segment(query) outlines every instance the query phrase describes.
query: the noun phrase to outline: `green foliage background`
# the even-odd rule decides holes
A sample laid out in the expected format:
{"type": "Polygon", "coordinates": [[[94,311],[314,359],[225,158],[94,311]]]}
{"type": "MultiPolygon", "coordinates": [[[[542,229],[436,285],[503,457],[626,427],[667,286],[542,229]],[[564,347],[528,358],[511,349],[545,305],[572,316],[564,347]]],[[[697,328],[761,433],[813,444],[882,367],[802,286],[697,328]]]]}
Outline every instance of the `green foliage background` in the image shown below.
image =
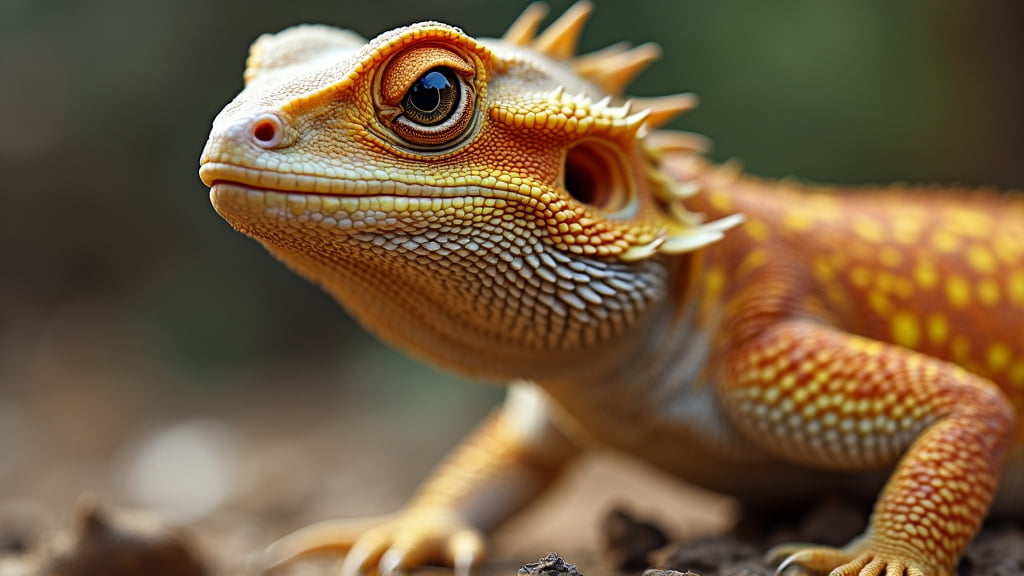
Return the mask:
{"type": "MultiPolygon", "coordinates": [[[[297,278],[217,217],[195,170],[212,116],[239,90],[247,45],[259,34],[302,22],[323,22],[349,28],[367,36],[423,18],[447,21],[480,36],[499,36],[524,6],[519,2],[263,0],[140,2],[132,0],[58,1],[2,0],[0,12],[0,392],[37,387],[67,387],[113,366],[131,366],[135,384],[171,395],[240,394],[249,386],[336,386],[361,388],[364,399],[410,415],[426,412],[424,402],[486,405],[494,396],[487,388],[461,386],[404,360],[375,343],[320,291],[297,278]],[[27,366],[56,339],[59,343],[46,362],[66,365],[57,377],[27,366]],[[433,379],[442,389],[404,384],[433,379]]],[[[711,136],[716,160],[739,158],[752,173],[848,183],[902,180],[1021,187],[1024,183],[1024,10],[1011,2],[754,0],[598,2],[598,9],[581,43],[585,51],[620,40],[660,42],[665,57],[634,84],[637,96],[695,90],[703,105],[674,125],[711,136]]],[[[559,14],[569,2],[556,0],[552,11],[559,14]]]]}

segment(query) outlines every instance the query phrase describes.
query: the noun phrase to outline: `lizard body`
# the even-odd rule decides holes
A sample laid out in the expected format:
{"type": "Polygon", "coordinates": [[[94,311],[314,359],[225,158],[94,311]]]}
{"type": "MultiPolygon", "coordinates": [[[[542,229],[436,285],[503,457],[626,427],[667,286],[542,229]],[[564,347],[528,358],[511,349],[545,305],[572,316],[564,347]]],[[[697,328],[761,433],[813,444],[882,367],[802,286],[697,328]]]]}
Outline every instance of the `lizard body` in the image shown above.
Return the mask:
{"type": "Polygon", "coordinates": [[[368,329],[414,356],[473,377],[515,382],[505,404],[433,474],[406,509],[392,517],[311,526],[275,544],[271,555],[279,561],[326,549],[347,552],[344,573],[392,572],[428,562],[445,562],[463,573],[483,557],[484,534],[541,492],[580,448],[598,444],[620,449],[681,477],[750,501],[798,501],[837,491],[870,498],[882,491],[866,534],[842,549],[793,545],[773,551],[783,565],[842,574],[949,574],[990,508],[1020,518],[1024,510],[1024,432],[1015,419],[1024,401],[1024,203],[1006,194],[898,189],[840,191],[790,182],[766,182],[705,163],[695,136],[653,130],[695,103],[690,95],[622,101],[624,86],[658,55],[650,44],[574,57],[575,41],[591,8],[581,2],[538,36],[543,8],[531,6],[501,40],[477,40],[443,24],[428,22],[394,30],[367,42],[348,32],[311,25],[259,38],[249,55],[245,90],[216,118],[200,169],[217,212],[299,273],[325,288],[368,329]]]}

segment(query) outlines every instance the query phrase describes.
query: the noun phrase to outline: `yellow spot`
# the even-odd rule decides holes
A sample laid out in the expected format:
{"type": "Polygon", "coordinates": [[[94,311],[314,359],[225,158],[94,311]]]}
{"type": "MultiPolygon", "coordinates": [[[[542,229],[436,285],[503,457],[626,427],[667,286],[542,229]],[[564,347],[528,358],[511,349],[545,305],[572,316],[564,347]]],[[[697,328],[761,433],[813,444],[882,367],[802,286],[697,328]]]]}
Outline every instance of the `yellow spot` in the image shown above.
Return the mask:
{"type": "MultiPolygon", "coordinates": [[[[716,208],[724,212],[731,211],[733,210],[733,202],[726,193],[720,190],[714,190],[709,195],[710,204],[716,208]]],[[[750,222],[747,222],[746,226],[750,226],[750,222]]]]}
{"type": "Polygon", "coordinates": [[[1017,257],[1024,249],[1024,247],[1019,245],[1018,239],[1014,238],[1009,235],[999,235],[992,240],[993,248],[997,255],[1005,262],[1012,264],[1016,262],[1017,257]]]}
{"type": "Polygon", "coordinates": [[[769,237],[770,232],[766,223],[760,220],[751,219],[743,224],[743,228],[753,240],[764,241],[769,237]]]}
{"type": "Polygon", "coordinates": [[[916,347],[920,341],[920,328],[918,320],[914,315],[908,312],[902,311],[897,313],[892,317],[891,326],[893,341],[897,344],[910,348],[916,347]]]}
{"type": "Polygon", "coordinates": [[[963,234],[978,237],[984,237],[989,234],[992,224],[990,220],[986,214],[978,211],[962,209],[958,209],[949,212],[947,215],[947,222],[958,231],[963,234]]]}
{"type": "Polygon", "coordinates": [[[1009,380],[1012,385],[1024,388],[1024,358],[1014,363],[1010,369],[1009,374],[1009,380]]]}
{"type": "Polygon", "coordinates": [[[809,229],[813,226],[813,220],[807,214],[800,212],[790,212],[785,215],[783,219],[783,225],[787,228],[794,231],[801,231],[809,229]]]}
{"type": "Polygon", "coordinates": [[[927,324],[927,329],[929,341],[934,344],[938,345],[944,343],[949,333],[949,324],[947,319],[942,314],[932,314],[928,317],[927,324]]]}
{"type": "Polygon", "coordinates": [[[871,281],[871,273],[869,269],[863,266],[857,265],[850,272],[850,278],[853,284],[859,288],[866,289],[871,281]]]}
{"type": "Polygon", "coordinates": [[[822,256],[820,256],[814,259],[813,267],[816,275],[823,283],[830,283],[834,277],[834,269],[827,258],[822,256]]]}
{"type": "Polygon", "coordinates": [[[1024,271],[1013,271],[1007,279],[1007,295],[1011,302],[1018,304],[1024,304],[1024,271]]]}
{"type": "Polygon", "coordinates": [[[970,290],[970,286],[967,280],[961,276],[950,276],[946,283],[946,293],[950,302],[954,307],[961,308],[967,307],[970,303],[971,297],[970,290]]]}
{"type": "Polygon", "coordinates": [[[768,260],[767,252],[764,250],[759,248],[750,252],[743,260],[737,270],[738,275],[748,273],[764,264],[768,260]]]}
{"type": "Polygon", "coordinates": [[[894,240],[903,244],[912,244],[916,243],[919,237],[922,226],[920,219],[909,216],[905,216],[892,222],[891,227],[894,240]]]}
{"type": "Polygon", "coordinates": [[[961,363],[969,360],[970,348],[970,344],[966,337],[962,336],[955,336],[952,342],[951,348],[954,360],[961,363]]]}
{"type": "Polygon", "coordinates": [[[891,246],[885,246],[880,251],[878,256],[881,263],[886,266],[894,268],[899,266],[902,262],[902,255],[900,251],[891,246]]]}
{"type": "Polygon", "coordinates": [[[807,208],[820,220],[833,220],[844,217],[844,213],[839,202],[840,195],[835,194],[811,195],[806,204],[807,208]]]}
{"type": "Polygon", "coordinates": [[[857,216],[852,223],[853,232],[861,238],[869,242],[876,243],[881,243],[885,238],[885,227],[879,222],[872,218],[864,216],[857,216]]]}
{"type": "Polygon", "coordinates": [[[709,295],[717,297],[721,292],[721,290],[725,283],[725,276],[724,271],[719,267],[715,266],[709,268],[704,275],[704,280],[706,295],[709,295]]]}
{"type": "Polygon", "coordinates": [[[986,278],[978,282],[977,289],[979,300],[984,304],[990,306],[994,306],[998,304],[1000,299],[1000,290],[999,285],[993,278],[986,278]]]}
{"type": "Polygon", "coordinates": [[[704,292],[702,300],[700,313],[703,317],[707,317],[711,311],[719,302],[725,283],[725,275],[723,270],[718,267],[712,267],[705,272],[704,279],[704,292]]]}
{"type": "Polygon", "coordinates": [[[888,315],[892,308],[892,304],[891,303],[883,292],[872,290],[868,295],[868,302],[870,307],[880,315],[884,316],[888,315]]]}
{"type": "Polygon", "coordinates": [[[987,351],[987,361],[990,368],[996,372],[1000,372],[1006,368],[1009,364],[1011,359],[1011,352],[1005,344],[998,343],[990,346],[987,351]]]}
{"type": "Polygon", "coordinates": [[[914,271],[914,277],[918,284],[921,288],[929,289],[935,287],[938,282],[938,272],[933,262],[927,260],[923,260],[919,262],[914,271]]]}
{"type": "Polygon", "coordinates": [[[967,256],[968,263],[976,270],[981,273],[986,274],[993,272],[996,268],[996,260],[993,254],[988,250],[982,246],[978,245],[973,245],[968,249],[967,256]]]}
{"type": "Polygon", "coordinates": [[[876,274],[874,286],[880,291],[885,292],[891,292],[895,277],[889,273],[884,271],[880,271],[876,274]]]}
{"type": "Polygon", "coordinates": [[[933,233],[932,238],[932,244],[937,251],[944,252],[953,252],[959,249],[960,245],[960,238],[947,231],[941,230],[933,233]]]}

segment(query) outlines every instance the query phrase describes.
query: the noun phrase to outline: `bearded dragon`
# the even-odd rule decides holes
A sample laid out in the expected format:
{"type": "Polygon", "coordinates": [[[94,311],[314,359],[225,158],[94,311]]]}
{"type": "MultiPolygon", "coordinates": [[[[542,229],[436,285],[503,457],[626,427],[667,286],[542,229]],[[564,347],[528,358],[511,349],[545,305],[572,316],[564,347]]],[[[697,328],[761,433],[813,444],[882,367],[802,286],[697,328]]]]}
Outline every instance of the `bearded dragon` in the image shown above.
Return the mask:
{"type": "Polygon", "coordinates": [[[257,39],[248,57],[244,90],[216,117],[199,169],[217,212],[291,268],[330,293],[368,330],[417,358],[473,378],[511,383],[507,401],[433,473],[405,509],[388,517],[315,524],[282,539],[269,550],[274,563],[325,550],[346,553],[343,574],[391,574],[429,563],[447,564],[463,575],[482,561],[487,533],[538,495],[581,450],[597,445],[618,449],[691,482],[752,502],[799,503],[830,492],[877,499],[866,532],[841,549],[797,543],[772,550],[781,568],[846,575],[950,575],[990,509],[1024,518],[1024,430],[1015,417],[1024,404],[1024,200],[991,192],[905,188],[849,189],[761,180],[706,161],[701,137],[658,128],[696,104],[692,94],[627,100],[622,95],[629,81],[659,56],[655,45],[613,47],[577,57],[574,47],[592,7],[579,2],[541,33],[545,7],[531,5],[501,39],[476,39],[445,23],[425,22],[393,30],[367,41],[347,30],[303,25],[257,39]]]}

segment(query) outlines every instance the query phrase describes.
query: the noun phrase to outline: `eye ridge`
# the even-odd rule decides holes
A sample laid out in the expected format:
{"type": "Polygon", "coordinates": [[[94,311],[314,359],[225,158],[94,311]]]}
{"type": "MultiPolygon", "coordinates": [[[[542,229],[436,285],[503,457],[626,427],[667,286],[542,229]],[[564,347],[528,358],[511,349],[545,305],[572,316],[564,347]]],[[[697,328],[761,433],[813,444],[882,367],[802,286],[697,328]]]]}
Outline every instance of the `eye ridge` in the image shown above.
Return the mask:
{"type": "Polygon", "coordinates": [[[416,80],[403,99],[401,106],[406,116],[415,123],[427,126],[436,125],[448,119],[455,111],[460,98],[460,85],[453,71],[447,67],[439,66],[429,70],[416,80]]]}

